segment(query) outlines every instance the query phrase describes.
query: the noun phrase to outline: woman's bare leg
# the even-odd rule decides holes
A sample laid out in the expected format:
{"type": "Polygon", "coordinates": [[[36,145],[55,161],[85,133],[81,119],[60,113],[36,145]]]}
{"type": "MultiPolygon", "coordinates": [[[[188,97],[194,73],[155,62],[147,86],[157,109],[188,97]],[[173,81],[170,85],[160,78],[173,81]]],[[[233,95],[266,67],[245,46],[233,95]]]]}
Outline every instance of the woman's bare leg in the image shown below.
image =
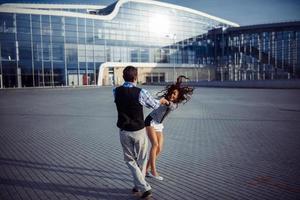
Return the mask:
{"type": "Polygon", "coordinates": [[[163,147],[164,137],[162,132],[156,132],[158,144],[158,147],[156,153],[156,160],[158,156],[162,151],[163,147]]]}
{"type": "Polygon", "coordinates": [[[156,171],[156,157],[158,148],[159,148],[157,136],[156,132],[153,127],[149,126],[147,127],[146,128],[147,132],[149,140],[150,140],[151,144],[151,146],[149,158],[147,165],[147,172],[151,167],[151,173],[155,176],[157,176],[158,175],[156,171]]]}

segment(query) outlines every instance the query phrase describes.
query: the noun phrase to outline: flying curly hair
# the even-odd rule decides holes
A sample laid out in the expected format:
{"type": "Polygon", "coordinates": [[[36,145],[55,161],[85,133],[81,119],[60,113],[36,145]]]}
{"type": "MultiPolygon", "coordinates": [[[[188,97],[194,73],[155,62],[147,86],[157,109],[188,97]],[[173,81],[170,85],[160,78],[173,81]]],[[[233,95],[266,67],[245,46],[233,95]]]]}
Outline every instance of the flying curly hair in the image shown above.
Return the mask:
{"type": "Polygon", "coordinates": [[[178,97],[173,103],[179,104],[181,103],[185,104],[186,102],[190,100],[193,93],[194,88],[184,85],[182,85],[183,78],[184,79],[188,80],[190,79],[182,75],[181,75],[177,77],[177,79],[176,83],[169,85],[166,86],[165,89],[157,93],[157,96],[160,98],[164,97],[165,99],[170,100],[172,94],[174,90],[178,90],[179,94],[178,93],[178,97]]]}

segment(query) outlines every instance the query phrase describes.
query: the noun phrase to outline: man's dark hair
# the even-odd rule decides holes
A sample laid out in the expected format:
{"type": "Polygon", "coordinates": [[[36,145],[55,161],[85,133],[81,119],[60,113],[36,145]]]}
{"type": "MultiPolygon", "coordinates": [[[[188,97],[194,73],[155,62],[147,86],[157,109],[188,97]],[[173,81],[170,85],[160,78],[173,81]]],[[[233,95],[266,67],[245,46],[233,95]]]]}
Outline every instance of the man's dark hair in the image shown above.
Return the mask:
{"type": "Polygon", "coordinates": [[[128,82],[134,82],[135,79],[137,79],[137,68],[136,68],[132,66],[127,66],[123,71],[123,79],[128,82]]]}

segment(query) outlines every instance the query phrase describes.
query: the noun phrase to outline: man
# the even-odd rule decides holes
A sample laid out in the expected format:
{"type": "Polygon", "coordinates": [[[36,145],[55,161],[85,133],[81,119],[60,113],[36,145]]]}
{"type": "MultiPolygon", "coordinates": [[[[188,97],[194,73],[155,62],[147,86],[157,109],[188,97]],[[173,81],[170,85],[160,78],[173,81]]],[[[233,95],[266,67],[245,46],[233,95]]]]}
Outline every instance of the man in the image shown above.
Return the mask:
{"type": "Polygon", "coordinates": [[[146,90],[136,87],[137,75],[137,69],[132,66],[127,66],[123,71],[123,78],[125,82],[123,85],[114,89],[115,101],[118,113],[117,125],[120,130],[120,141],[123,149],[124,159],[132,174],[134,185],[132,192],[142,192],[141,198],[146,199],[152,195],[151,186],[146,182],[145,178],[147,159],[147,155],[148,141],[144,126],[144,121],[143,106],[154,109],[158,108],[162,104],[168,104],[167,100],[163,98],[159,100],[154,99],[146,90]]]}

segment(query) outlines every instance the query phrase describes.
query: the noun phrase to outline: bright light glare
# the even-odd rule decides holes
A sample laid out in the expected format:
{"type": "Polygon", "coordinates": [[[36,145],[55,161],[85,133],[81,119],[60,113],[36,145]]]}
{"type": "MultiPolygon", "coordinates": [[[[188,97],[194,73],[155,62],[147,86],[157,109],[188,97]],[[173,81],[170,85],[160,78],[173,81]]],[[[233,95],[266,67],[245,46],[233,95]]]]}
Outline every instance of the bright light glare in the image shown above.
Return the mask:
{"type": "Polygon", "coordinates": [[[150,17],[149,22],[149,28],[150,32],[155,34],[159,36],[164,36],[169,33],[169,30],[170,22],[167,16],[162,15],[158,14],[154,15],[155,16],[150,17]]]}

